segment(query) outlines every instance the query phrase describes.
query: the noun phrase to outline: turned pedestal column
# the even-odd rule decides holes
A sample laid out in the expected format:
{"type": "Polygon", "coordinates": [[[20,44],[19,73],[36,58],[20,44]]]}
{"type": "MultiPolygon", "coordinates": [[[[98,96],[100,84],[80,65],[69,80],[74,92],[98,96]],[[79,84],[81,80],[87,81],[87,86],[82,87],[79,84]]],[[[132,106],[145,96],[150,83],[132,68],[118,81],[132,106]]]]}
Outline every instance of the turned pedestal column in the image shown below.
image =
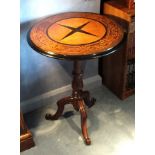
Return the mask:
{"type": "Polygon", "coordinates": [[[73,68],[74,66],[73,70],[72,75],[73,73],[72,88],[72,95],[64,98],[58,101],[57,104],[58,108],[56,113],[54,115],[48,114],[46,114],[45,118],[48,120],[56,120],[62,115],[64,108],[65,104],[72,104],[75,110],[80,112],[81,116],[81,126],[83,137],[85,141],[85,143],[89,145],[91,142],[89,137],[88,134],[86,121],[87,117],[86,108],[85,110],[85,105],[89,107],[93,106],[96,100],[95,99],[90,97],[89,91],[83,91],[83,72],[81,68],[81,61],[77,60],[75,60],[74,63],[73,68]]]}

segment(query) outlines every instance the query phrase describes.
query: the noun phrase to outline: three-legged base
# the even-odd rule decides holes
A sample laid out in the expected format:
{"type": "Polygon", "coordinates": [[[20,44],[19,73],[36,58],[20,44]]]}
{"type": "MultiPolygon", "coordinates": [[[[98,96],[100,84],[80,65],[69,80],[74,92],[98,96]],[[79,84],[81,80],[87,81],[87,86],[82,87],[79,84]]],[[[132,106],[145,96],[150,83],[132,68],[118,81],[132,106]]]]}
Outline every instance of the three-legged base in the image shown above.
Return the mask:
{"type": "Polygon", "coordinates": [[[85,141],[86,144],[89,145],[91,144],[91,141],[88,135],[86,120],[87,119],[87,115],[85,107],[85,104],[89,108],[94,105],[95,101],[96,101],[95,99],[90,97],[90,95],[88,91],[84,91],[82,90],[83,86],[82,74],[81,65],[79,61],[74,61],[73,79],[72,84],[73,91],[72,96],[66,97],[58,101],[57,104],[58,108],[56,113],[54,115],[48,114],[46,114],[45,118],[48,120],[56,120],[62,115],[64,108],[65,105],[68,104],[72,104],[75,110],[80,112],[81,116],[81,125],[83,137],[85,141]]]}

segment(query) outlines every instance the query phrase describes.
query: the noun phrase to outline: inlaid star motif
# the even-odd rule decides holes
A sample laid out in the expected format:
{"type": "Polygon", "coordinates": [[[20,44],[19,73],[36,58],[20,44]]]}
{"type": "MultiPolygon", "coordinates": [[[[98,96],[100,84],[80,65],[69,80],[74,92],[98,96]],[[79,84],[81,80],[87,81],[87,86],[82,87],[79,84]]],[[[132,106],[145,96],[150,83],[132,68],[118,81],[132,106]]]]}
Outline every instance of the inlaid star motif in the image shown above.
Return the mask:
{"type": "Polygon", "coordinates": [[[49,26],[46,32],[49,39],[51,39],[51,40],[62,44],[71,45],[83,45],[95,42],[101,39],[106,33],[106,27],[101,23],[95,20],[91,19],[84,18],[80,18],[74,17],[76,18],[69,18],[57,21],[49,26]]]}
{"type": "Polygon", "coordinates": [[[69,29],[72,30],[71,32],[64,36],[61,40],[62,40],[70,36],[71,35],[72,35],[77,32],[78,32],[90,35],[98,37],[97,36],[97,35],[90,33],[86,31],[82,30],[83,27],[90,23],[91,22],[86,22],[88,23],[85,23],[76,28],[74,27],[69,26],[65,25],[63,25],[59,24],[59,25],[69,29]]]}

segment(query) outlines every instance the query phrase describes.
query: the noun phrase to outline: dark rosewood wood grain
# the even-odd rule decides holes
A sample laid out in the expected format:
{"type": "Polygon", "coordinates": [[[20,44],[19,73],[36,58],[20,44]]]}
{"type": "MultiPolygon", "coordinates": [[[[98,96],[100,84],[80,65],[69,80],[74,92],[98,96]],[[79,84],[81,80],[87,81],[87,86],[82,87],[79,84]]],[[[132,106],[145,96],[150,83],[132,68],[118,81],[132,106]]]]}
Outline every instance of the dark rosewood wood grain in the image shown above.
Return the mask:
{"type": "Polygon", "coordinates": [[[81,122],[82,134],[84,135],[84,139],[86,144],[89,145],[91,144],[91,141],[88,135],[87,126],[86,122],[87,116],[87,114],[85,108],[84,101],[83,100],[79,100],[78,103],[79,109],[81,116],[81,122]]]}
{"type": "Polygon", "coordinates": [[[23,151],[29,149],[35,145],[33,139],[32,135],[30,131],[25,123],[23,116],[22,112],[21,114],[20,112],[20,151],[23,151]]]}
{"type": "Polygon", "coordinates": [[[81,116],[81,125],[83,137],[85,141],[86,144],[89,145],[91,144],[90,137],[89,139],[87,128],[86,122],[87,116],[85,108],[85,105],[89,107],[89,108],[93,106],[94,105],[96,100],[95,99],[90,97],[89,91],[83,91],[83,72],[81,68],[81,62],[77,60],[74,61],[73,77],[72,86],[73,90],[72,91],[72,95],[68,97],[66,97],[62,99],[57,102],[58,107],[57,111],[54,115],[47,113],[45,117],[48,120],[56,120],[62,115],[64,108],[65,105],[68,104],[72,104],[75,110],[80,112],[81,116]]]}

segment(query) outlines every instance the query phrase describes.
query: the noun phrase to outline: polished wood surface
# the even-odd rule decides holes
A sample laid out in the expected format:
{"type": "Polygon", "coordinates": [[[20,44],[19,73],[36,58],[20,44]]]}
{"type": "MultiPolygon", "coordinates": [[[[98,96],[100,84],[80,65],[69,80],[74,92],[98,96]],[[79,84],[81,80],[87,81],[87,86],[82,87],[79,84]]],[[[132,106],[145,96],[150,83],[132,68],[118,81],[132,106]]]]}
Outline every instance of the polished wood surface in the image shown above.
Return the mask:
{"type": "Polygon", "coordinates": [[[88,135],[87,126],[86,124],[87,116],[85,105],[89,108],[93,106],[96,100],[90,97],[89,91],[83,91],[83,72],[81,66],[81,59],[86,59],[95,58],[100,56],[104,56],[112,53],[118,50],[122,44],[125,38],[124,32],[122,28],[114,21],[105,16],[93,13],[81,13],[73,12],[71,13],[65,13],[54,15],[42,20],[36,24],[32,27],[28,34],[28,41],[31,47],[38,52],[46,56],[63,59],[69,59],[74,61],[73,72],[72,91],[72,95],[59,100],[57,103],[58,109],[54,115],[48,113],[45,117],[48,120],[56,120],[62,115],[64,108],[65,104],[72,104],[74,109],[80,112],[81,116],[81,127],[84,140],[87,145],[91,145],[91,141],[88,135]]]}
{"type": "Polygon", "coordinates": [[[25,123],[24,118],[22,113],[20,113],[20,151],[23,151],[29,149],[35,145],[33,139],[32,135],[30,131],[25,123]]]}
{"type": "Polygon", "coordinates": [[[96,99],[90,97],[90,95],[89,91],[83,91],[83,72],[81,68],[81,62],[77,60],[75,62],[74,60],[73,77],[72,86],[73,90],[72,91],[72,95],[67,97],[65,97],[59,100],[57,103],[58,108],[55,114],[53,115],[49,113],[46,114],[45,118],[48,120],[57,120],[62,114],[64,110],[64,106],[67,104],[72,104],[74,109],[77,111],[79,111],[81,115],[81,127],[84,140],[87,145],[90,145],[91,143],[91,141],[88,135],[86,120],[87,122],[87,115],[85,107],[86,106],[89,108],[93,106],[95,103],[96,99]]]}
{"type": "Polygon", "coordinates": [[[132,10],[131,10],[127,8],[113,0],[112,0],[105,2],[103,6],[103,10],[104,14],[109,15],[109,18],[111,18],[121,25],[126,33],[127,33],[127,38],[125,42],[124,47],[119,51],[118,52],[108,56],[99,59],[99,74],[101,75],[102,79],[102,83],[121,99],[125,99],[129,96],[133,94],[134,94],[135,89],[133,88],[129,88],[127,87],[128,83],[128,75],[127,77],[129,70],[128,61],[131,60],[135,59],[135,16],[133,8],[132,10]]]}
{"type": "Polygon", "coordinates": [[[95,20],[83,18],[68,18],[70,19],[65,19],[57,22],[53,24],[48,28],[47,33],[48,37],[55,41],[59,43],[70,45],[80,45],[92,43],[97,41],[104,37],[104,36],[106,33],[106,29],[104,25],[99,22],[95,20]]]}
{"type": "Polygon", "coordinates": [[[29,33],[28,40],[31,46],[37,51],[44,55],[59,58],[65,57],[66,60],[68,57],[83,58],[86,56],[94,57],[97,55],[103,55],[112,52],[113,48],[121,42],[123,38],[124,34],[120,26],[110,19],[105,16],[102,16],[98,14],[92,13],[79,13],[73,12],[71,13],[64,13],[52,16],[42,20],[33,26],[29,33]]]}
{"type": "Polygon", "coordinates": [[[116,0],[112,0],[105,2],[103,5],[103,10],[104,14],[108,14],[111,15],[116,16],[126,21],[131,22],[132,22],[133,18],[135,15],[135,10],[134,8],[130,9],[128,7],[124,7],[124,6],[119,4],[116,0]]]}
{"type": "Polygon", "coordinates": [[[123,5],[123,6],[128,8],[129,9],[134,9],[135,8],[135,4],[134,0],[115,0],[118,4],[123,5]]]}

